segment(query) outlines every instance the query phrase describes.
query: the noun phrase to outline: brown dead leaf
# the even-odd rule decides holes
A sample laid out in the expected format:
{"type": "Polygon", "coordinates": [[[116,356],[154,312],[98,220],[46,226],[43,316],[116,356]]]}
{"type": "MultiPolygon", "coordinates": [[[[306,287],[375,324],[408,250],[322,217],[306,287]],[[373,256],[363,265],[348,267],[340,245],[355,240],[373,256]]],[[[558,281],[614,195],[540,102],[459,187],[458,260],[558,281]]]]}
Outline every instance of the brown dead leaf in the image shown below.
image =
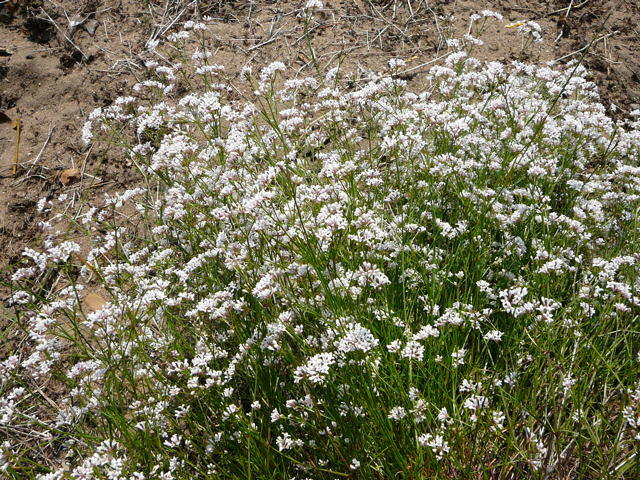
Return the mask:
{"type": "Polygon", "coordinates": [[[81,173],[79,169],[75,168],[69,168],[71,169],[66,169],[61,172],[60,176],[60,180],[62,184],[66,186],[76,182],[81,178],[81,173]]]}
{"type": "Polygon", "coordinates": [[[89,293],[84,299],[85,306],[89,312],[94,312],[101,309],[107,302],[103,297],[95,293],[89,293]]]}

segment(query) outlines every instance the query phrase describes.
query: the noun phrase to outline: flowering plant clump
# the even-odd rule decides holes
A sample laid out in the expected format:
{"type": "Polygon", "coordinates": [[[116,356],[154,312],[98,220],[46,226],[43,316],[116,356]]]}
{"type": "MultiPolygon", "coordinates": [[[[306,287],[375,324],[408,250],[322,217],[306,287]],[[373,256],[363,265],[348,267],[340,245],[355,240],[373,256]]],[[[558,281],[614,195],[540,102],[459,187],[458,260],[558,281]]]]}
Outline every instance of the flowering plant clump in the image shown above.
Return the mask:
{"type": "MultiPolygon", "coordinates": [[[[244,72],[251,95],[223,80],[223,67],[211,63],[211,53],[200,49],[187,61],[149,65],[159,78],[136,85],[133,94],[93,113],[84,131],[85,140],[119,144],[145,177],[143,186],[106,199],[104,205],[87,209],[75,222],[93,243],[89,250],[52,232],[42,251],[30,250],[13,280],[19,287],[11,300],[28,335],[23,348],[0,364],[0,429],[3,439],[0,468],[7,478],[140,480],[144,479],[529,478],[637,478],[640,435],[639,281],[640,122],[618,123],[609,118],[585,69],[577,63],[558,68],[480,61],[468,56],[463,43],[429,72],[419,91],[411,91],[399,74],[403,62],[395,60],[386,74],[370,73],[366,81],[344,81],[336,68],[324,76],[284,80],[285,65],[273,62],[256,76],[244,72]],[[97,290],[104,302],[88,307],[86,294],[97,290]]],[[[201,29],[197,23],[173,39],[178,42],[201,29]]]]}

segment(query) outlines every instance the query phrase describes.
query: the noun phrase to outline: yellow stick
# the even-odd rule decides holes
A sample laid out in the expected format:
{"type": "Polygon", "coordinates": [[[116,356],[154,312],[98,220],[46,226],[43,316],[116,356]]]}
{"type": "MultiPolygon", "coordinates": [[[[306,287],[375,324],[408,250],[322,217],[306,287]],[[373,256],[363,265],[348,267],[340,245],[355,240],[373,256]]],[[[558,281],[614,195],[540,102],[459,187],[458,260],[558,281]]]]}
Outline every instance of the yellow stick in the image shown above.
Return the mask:
{"type": "Polygon", "coordinates": [[[16,176],[17,172],[17,168],[19,156],[19,147],[21,131],[21,119],[17,119],[12,122],[12,126],[16,131],[16,147],[14,160],[13,167],[13,175],[16,176]]]}

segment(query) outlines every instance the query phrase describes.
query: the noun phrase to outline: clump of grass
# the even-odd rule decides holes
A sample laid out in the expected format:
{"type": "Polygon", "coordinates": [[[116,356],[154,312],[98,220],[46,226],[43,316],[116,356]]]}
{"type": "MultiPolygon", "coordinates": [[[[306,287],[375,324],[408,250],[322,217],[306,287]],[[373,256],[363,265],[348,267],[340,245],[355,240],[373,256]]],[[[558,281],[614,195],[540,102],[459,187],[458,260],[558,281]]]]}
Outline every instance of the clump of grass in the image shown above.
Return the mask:
{"type": "MultiPolygon", "coordinates": [[[[0,469],[10,478],[66,479],[327,478],[635,478],[640,472],[636,451],[640,437],[638,228],[640,123],[619,124],[608,118],[585,69],[578,64],[555,68],[477,61],[460,42],[443,64],[432,68],[421,91],[411,92],[399,77],[402,61],[393,61],[387,74],[371,74],[367,82],[344,82],[338,69],[312,78],[280,80],[284,65],[274,62],[255,77],[245,72],[251,96],[227,83],[204,49],[177,65],[155,65],[160,79],[137,85],[134,94],[92,114],[84,139],[119,145],[141,171],[146,183],[87,211],[76,224],[94,244],[89,251],[53,235],[42,251],[25,251],[31,263],[14,274],[16,314],[30,336],[25,348],[1,363],[0,429],[6,437],[0,469]],[[87,308],[86,294],[97,290],[107,303],[87,308]],[[55,270],[59,283],[42,290],[43,278],[55,270]],[[189,86],[189,93],[175,94],[174,82],[189,86]],[[58,392],[54,402],[46,390],[54,383],[58,392]]],[[[205,27],[191,23],[175,42],[205,27]]]]}

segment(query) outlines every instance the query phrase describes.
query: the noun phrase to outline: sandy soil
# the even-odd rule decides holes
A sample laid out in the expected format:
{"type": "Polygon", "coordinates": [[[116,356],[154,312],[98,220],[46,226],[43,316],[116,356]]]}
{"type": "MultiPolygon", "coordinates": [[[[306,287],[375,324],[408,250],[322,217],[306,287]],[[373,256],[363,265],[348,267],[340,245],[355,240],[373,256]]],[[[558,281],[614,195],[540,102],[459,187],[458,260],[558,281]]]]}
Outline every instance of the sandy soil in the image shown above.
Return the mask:
{"type": "Polygon", "coordinates": [[[622,116],[640,104],[640,59],[635,53],[640,45],[640,6],[636,0],[489,0],[389,0],[325,1],[325,8],[306,33],[298,14],[305,1],[157,0],[0,0],[0,279],[20,260],[20,252],[25,246],[39,244],[38,222],[45,219],[35,211],[38,200],[69,193],[69,213],[82,201],[98,203],[104,192],[118,191],[138,181],[131,167],[114,153],[81,145],[80,131],[88,113],[97,106],[106,106],[146,74],[141,54],[147,41],[175,29],[186,19],[211,16],[210,47],[232,78],[247,64],[259,67],[277,58],[290,66],[290,75],[304,75],[312,69],[307,45],[311,44],[322,65],[331,65],[343,60],[348,68],[383,69],[389,57],[409,59],[410,79],[419,83],[422,63],[432,60],[447,39],[465,33],[469,14],[488,8],[503,13],[505,21],[492,27],[486,35],[487,44],[477,54],[484,58],[506,61],[519,58],[520,41],[504,24],[524,19],[537,21],[542,26],[545,42],[529,51],[527,61],[543,61],[576,58],[594,38],[599,38],[585,58],[613,115],[622,116]],[[61,171],[74,167],[83,171],[79,181],[65,186],[60,180],[61,171]],[[17,131],[11,127],[14,120],[21,120],[17,170],[14,175],[17,131]]]}

